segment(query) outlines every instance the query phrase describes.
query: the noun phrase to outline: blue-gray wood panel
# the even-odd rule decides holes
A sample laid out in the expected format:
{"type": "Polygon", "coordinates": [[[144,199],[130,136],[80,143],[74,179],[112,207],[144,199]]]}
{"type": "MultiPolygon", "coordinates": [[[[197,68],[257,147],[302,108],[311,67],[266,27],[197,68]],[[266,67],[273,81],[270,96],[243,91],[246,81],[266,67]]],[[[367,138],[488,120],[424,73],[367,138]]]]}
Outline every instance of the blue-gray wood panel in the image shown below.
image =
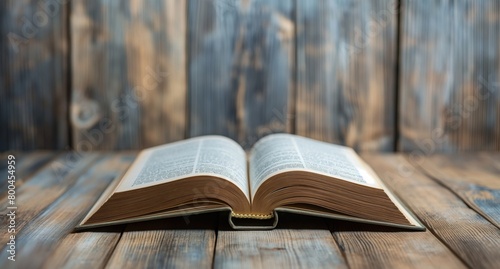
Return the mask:
{"type": "Polygon", "coordinates": [[[190,116],[189,135],[219,134],[229,136],[248,149],[259,138],[272,132],[293,132],[293,119],[290,115],[294,108],[295,28],[294,18],[295,6],[294,1],[260,1],[195,0],[189,2],[189,98],[190,116]]]}
{"type": "Polygon", "coordinates": [[[68,144],[68,126],[67,122],[68,106],[68,45],[68,5],[52,1],[18,0],[2,0],[0,4],[0,151],[11,150],[64,149],[68,144]]]}
{"type": "Polygon", "coordinates": [[[186,30],[186,2],[173,0],[165,1],[156,0],[140,1],[105,1],[97,0],[89,1],[79,0],[71,2],[72,78],[72,88],[70,116],[72,127],[73,148],[84,151],[97,150],[138,149],[183,139],[185,135],[186,95],[186,41],[184,37],[186,30]]]}
{"type": "Polygon", "coordinates": [[[298,72],[297,83],[298,87],[296,125],[297,134],[334,143],[348,145],[358,150],[377,151],[393,151],[395,142],[395,122],[396,104],[395,100],[397,69],[397,31],[399,7],[395,1],[389,0],[365,1],[336,1],[315,0],[311,1],[297,1],[297,66],[298,72]]]}
{"type": "Polygon", "coordinates": [[[436,152],[448,152],[482,150],[500,150],[500,2],[496,0],[464,1],[434,0],[422,0],[416,1],[404,0],[402,4],[400,76],[400,138],[399,149],[418,155],[427,155],[436,152]]]}
{"type": "Polygon", "coordinates": [[[268,133],[288,132],[349,146],[361,151],[408,151],[420,156],[435,152],[500,150],[500,4],[494,0],[462,1],[438,0],[385,0],[367,1],[347,0],[329,1],[271,0],[143,1],[62,1],[7,0],[0,3],[0,150],[61,149],[71,147],[79,150],[138,149],[205,134],[221,134],[231,137],[247,148],[268,133]]]}

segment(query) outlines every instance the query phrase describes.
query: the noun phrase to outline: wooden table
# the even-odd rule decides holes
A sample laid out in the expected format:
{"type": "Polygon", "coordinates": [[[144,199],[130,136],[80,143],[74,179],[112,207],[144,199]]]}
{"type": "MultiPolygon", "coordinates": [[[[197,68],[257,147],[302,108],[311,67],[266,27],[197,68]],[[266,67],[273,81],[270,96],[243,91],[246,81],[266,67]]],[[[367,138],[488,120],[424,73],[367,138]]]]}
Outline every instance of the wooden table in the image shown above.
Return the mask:
{"type": "MultiPolygon", "coordinates": [[[[500,268],[500,153],[480,153],[453,156],[397,155],[361,155],[414,211],[428,229],[424,232],[415,232],[308,217],[280,216],[280,228],[269,231],[231,231],[224,219],[217,215],[198,216],[125,225],[88,232],[72,233],[72,229],[83,217],[109,183],[120,177],[134,159],[137,153],[103,153],[81,154],[66,152],[35,152],[31,153],[16,153],[16,201],[18,208],[16,214],[16,262],[8,261],[7,244],[9,237],[4,211],[0,234],[2,250],[0,254],[1,267],[36,268],[59,268],[64,267],[101,268],[181,267],[196,268],[223,267],[227,268],[292,267],[315,268],[365,268],[369,267],[392,268],[416,267],[421,268],[500,268]]],[[[1,186],[1,208],[7,208],[6,153],[0,157],[1,186]]]]}

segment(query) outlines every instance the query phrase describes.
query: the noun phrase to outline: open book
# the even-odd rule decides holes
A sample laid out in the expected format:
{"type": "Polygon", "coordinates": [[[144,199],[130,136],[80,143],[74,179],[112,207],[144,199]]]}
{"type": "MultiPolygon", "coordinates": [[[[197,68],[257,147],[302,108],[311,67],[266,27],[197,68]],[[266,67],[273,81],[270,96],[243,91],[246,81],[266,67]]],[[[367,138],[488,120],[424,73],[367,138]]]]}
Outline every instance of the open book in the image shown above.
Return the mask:
{"type": "Polygon", "coordinates": [[[318,141],[290,134],[273,134],[260,139],[248,154],[233,140],[220,136],[203,136],[143,150],[120,181],[109,187],[76,229],[80,229],[154,219],[229,210],[229,222],[235,228],[272,228],[276,226],[279,212],[288,212],[419,230],[426,229],[417,220],[390,191],[364,161],[350,148],[318,141]]]}

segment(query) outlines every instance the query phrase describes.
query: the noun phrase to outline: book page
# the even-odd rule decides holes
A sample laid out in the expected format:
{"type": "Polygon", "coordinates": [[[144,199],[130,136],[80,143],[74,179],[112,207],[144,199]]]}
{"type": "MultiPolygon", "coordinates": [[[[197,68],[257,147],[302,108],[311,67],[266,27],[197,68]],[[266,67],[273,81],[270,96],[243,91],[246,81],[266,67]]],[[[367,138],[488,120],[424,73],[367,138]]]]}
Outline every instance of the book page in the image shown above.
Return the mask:
{"type": "Polygon", "coordinates": [[[251,153],[250,160],[250,185],[252,197],[260,185],[267,179],[276,174],[287,171],[295,171],[299,170],[317,173],[361,184],[377,187],[380,186],[360,162],[355,151],[347,147],[336,145],[294,135],[286,134],[275,134],[266,137],[257,142],[251,153]]]}
{"type": "Polygon", "coordinates": [[[220,136],[203,136],[152,148],[143,151],[126,174],[122,180],[116,191],[124,191],[176,180],[188,177],[208,175],[223,178],[232,182],[238,186],[247,197],[249,196],[246,161],[246,156],[244,151],[237,143],[230,139],[220,136]]]}

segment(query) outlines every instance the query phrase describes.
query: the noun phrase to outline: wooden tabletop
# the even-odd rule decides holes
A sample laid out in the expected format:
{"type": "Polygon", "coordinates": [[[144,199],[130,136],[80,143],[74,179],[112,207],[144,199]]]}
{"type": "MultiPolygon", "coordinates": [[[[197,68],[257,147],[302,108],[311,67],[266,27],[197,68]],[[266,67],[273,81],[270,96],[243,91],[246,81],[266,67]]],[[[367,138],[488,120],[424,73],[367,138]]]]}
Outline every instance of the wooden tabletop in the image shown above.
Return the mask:
{"type": "Polygon", "coordinates": [[[109,183],[117,180],[135,158],[136,153],[99,153],[85,154],[66,152],[35,152],[31,153],[15,153],[16,161],[16,262],[8,261],[9,238],[7,212],[7,153],[0,156],[0,179],[2,217],[0,237],[1,242],[0,267],[43,268],[144,268],[180,267],[195,268],[293,268],[365,268],[369,267],[388,268],[500,268],[500,153],[480,153],[449,156],[441,155],[436,156],[389,154],[361,155],[416,214],[428,229],[424,232],[413,232],[370,225],[288,215],[280,216],[279,228],[269,231],[231,231],[224,216],[214,215],[195,216],[117,226],[73,234],[72,229],[77,225],[109,183]]]}

